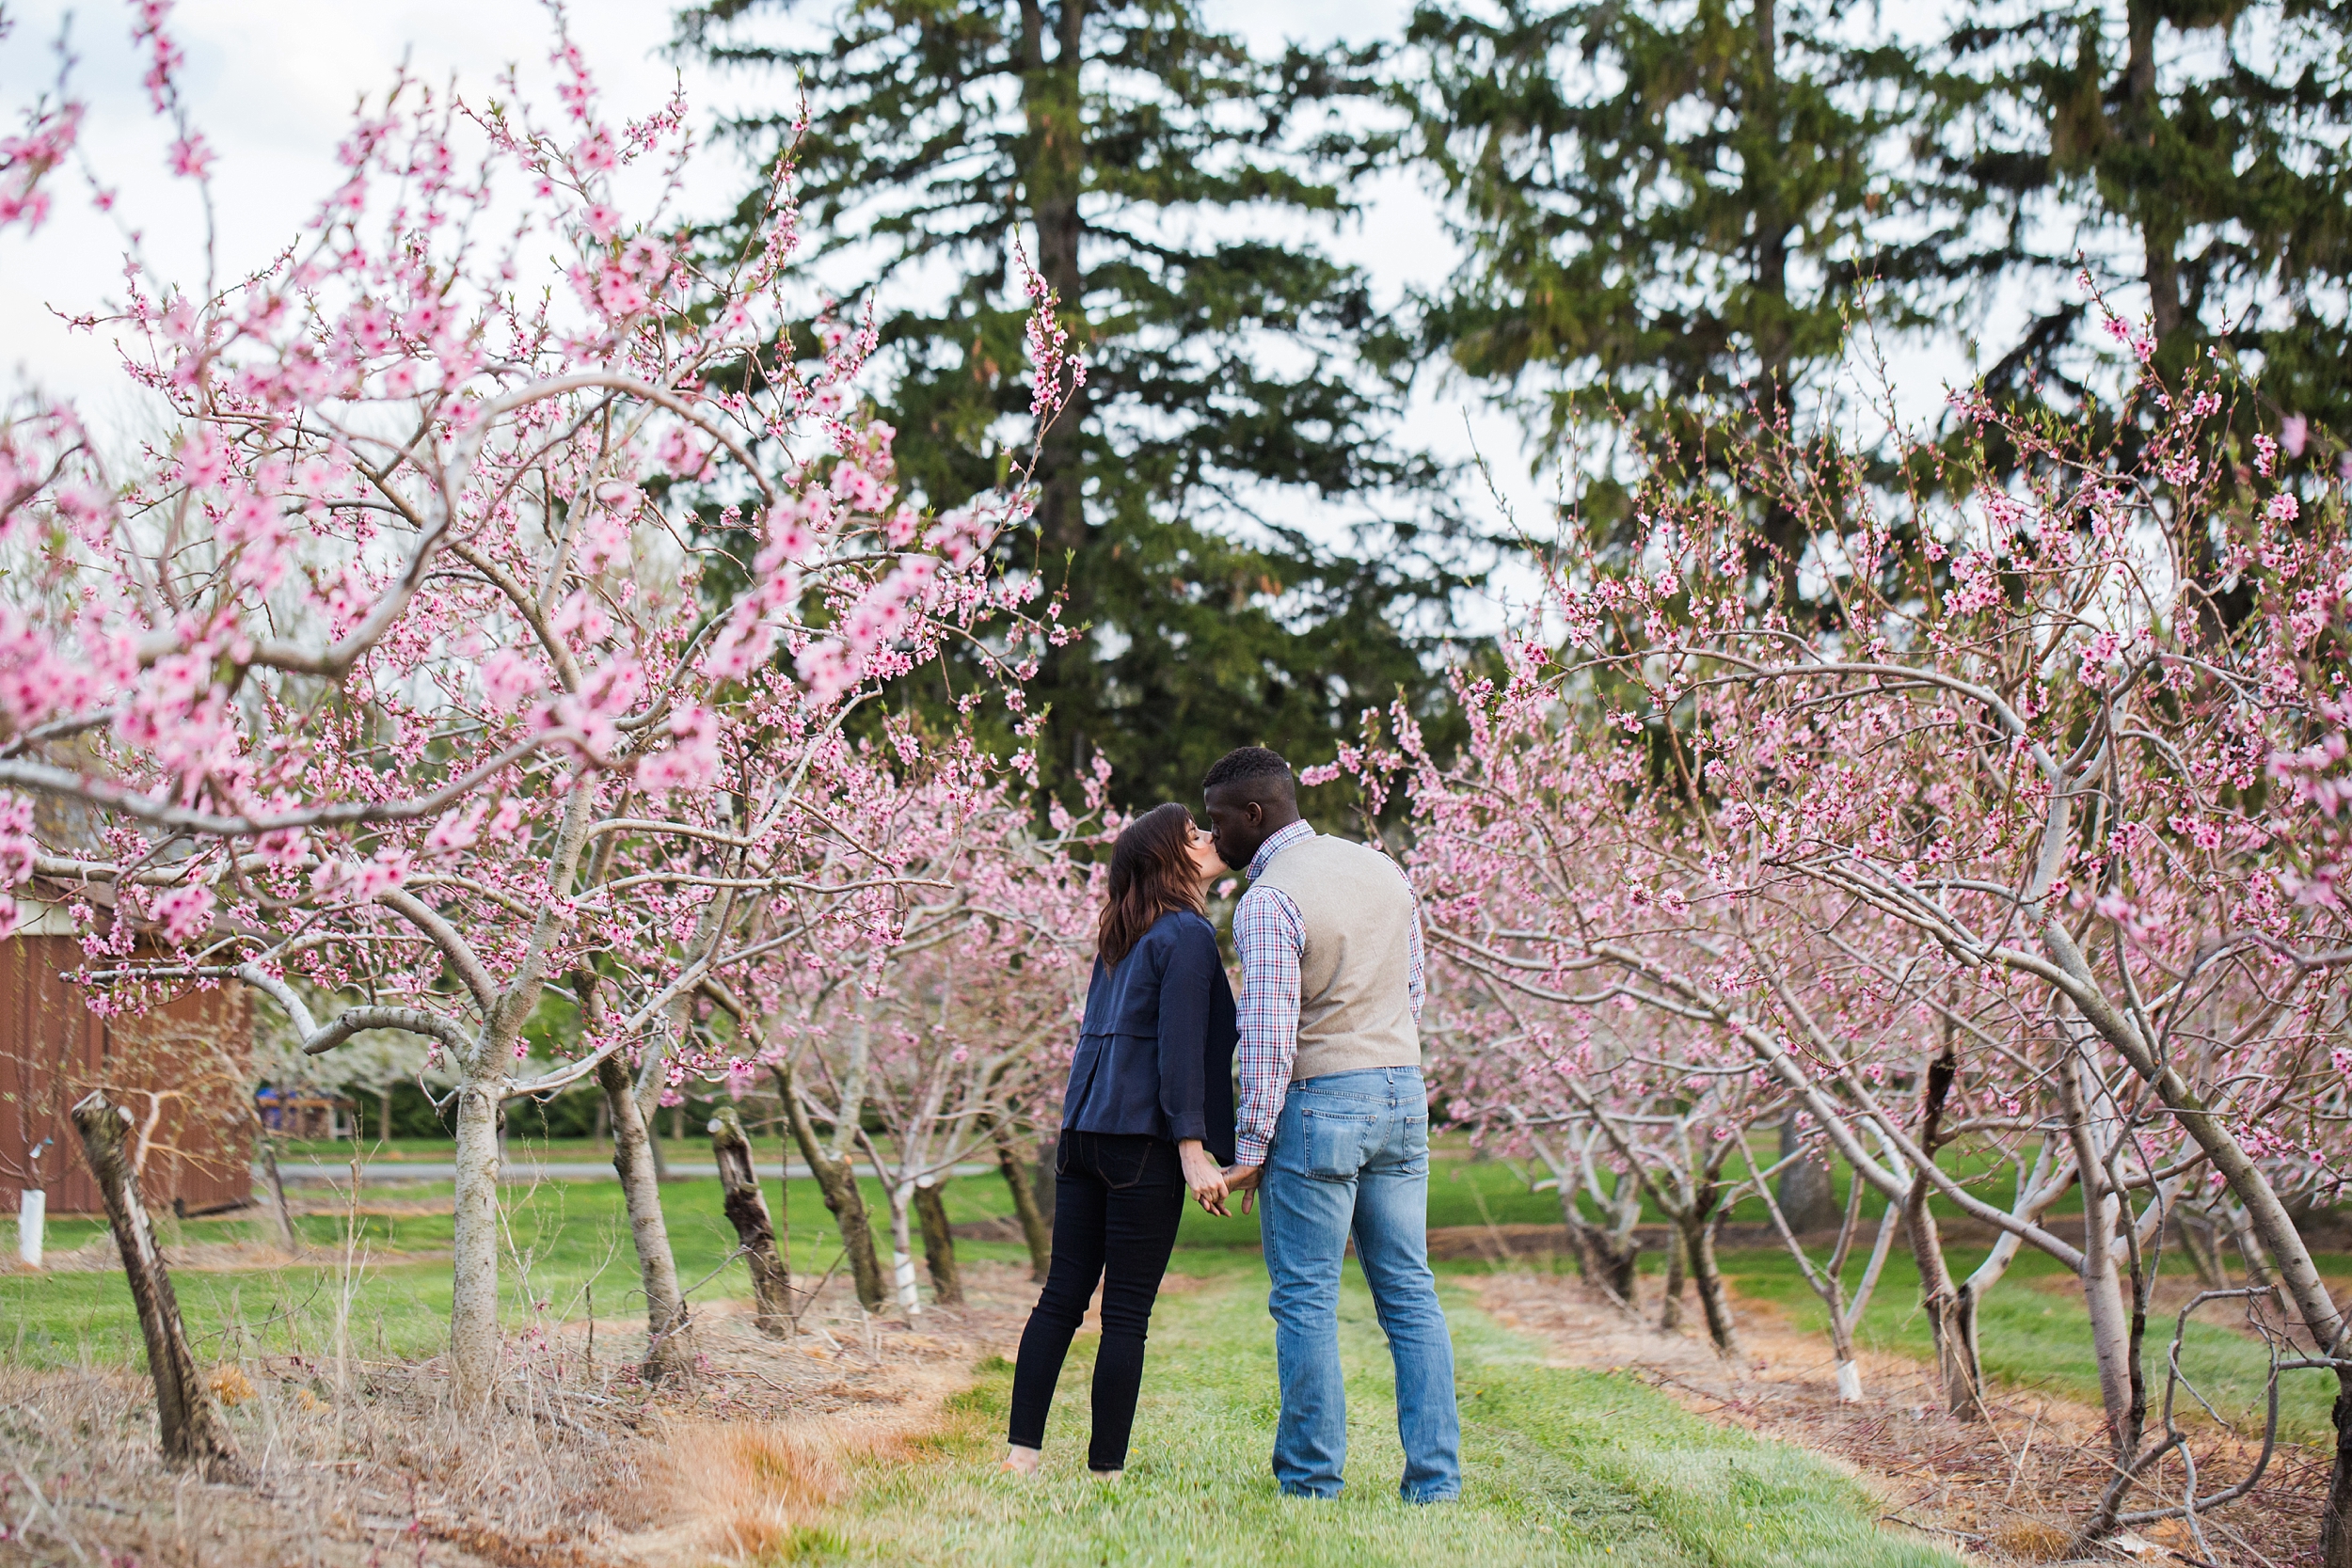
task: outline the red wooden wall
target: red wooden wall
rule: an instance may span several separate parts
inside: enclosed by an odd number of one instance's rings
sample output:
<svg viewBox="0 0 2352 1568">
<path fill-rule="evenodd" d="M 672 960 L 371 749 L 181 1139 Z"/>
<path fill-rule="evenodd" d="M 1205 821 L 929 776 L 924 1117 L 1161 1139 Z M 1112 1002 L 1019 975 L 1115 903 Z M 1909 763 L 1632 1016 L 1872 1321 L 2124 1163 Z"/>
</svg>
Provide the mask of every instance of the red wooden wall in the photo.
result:
<svg viewBox="0 0 2352 1568">
<path fill-rule="evenodd" d="M 251 1196 L 248 1086 L 245 1080 L 250 1042 L 249 1002 L 236 985 L 178 997 L 140 1017 L 102 1019 L 87 1010 L 84 991 L 59 977 L 84 961 L 77 942 L 67 936 L 25 934 L 0 942 L 0 1223 L 15 1214 L 20 1192 L 36 1175 L 28 1153 L 46 1137 L 53 1140 L 38 1161 L 38 1177 L 52 1214 L 98 1212 L 103 1208 L 67 1111 L 94 1087 L 129 1109 L 148 1138 L 141 1185 L 151 1206 L 199 1212 L 244 1202 Z"/>
</svg>

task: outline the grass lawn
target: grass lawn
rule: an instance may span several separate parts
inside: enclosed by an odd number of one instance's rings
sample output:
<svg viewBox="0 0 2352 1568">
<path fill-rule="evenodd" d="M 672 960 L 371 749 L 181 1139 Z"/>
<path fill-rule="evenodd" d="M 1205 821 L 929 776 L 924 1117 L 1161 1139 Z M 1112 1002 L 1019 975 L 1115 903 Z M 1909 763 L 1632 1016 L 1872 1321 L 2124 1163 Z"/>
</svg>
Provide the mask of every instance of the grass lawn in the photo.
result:
<svg viewBox="0 0 2352 1568">
<path fill-rule="evenodd" d="M 1529 1162 L 1471 1158 L 1465 1134 L 1441 1132 L 1435 1138 L 1430 1222 L 1431 1226 L 1559 1222 L 1560 1209 L 1555 1194 L 1532 1187 L 1544 1171 Z M 510 1141 L 509 1157 L 516 1163 L 605 1163 L 612 1158 L 611 1145 L 587 1138 L 529 1139 L 518 1136 Z M 453 1142 L 447 1138 L 398 1138 L 362 1142 L 360 1151 L 370 1163 L 389 1165 L 408 1161 L 445 1162 L 453 1157 Z M 2005 1204 L 2010 1196 L 2007 1167 L 1996 1167 L 1979 1152 L 1960 1151 L 1947 1160 L 1947 1169 L 1981 1179 L 1979 1191 L 1991 1201 Z M 354 1147 L 347 1141 L 289 1141 L 280 1146 L 280 1159 L 346 1165 Z M 709 1139 L 697 1131 L 681 1139 L 660 1138 L 665 1158 L 691 1167 L 711 1163 Z M 763 1164 L 801 1161 L 800 1150 L 788 1138 L 765 1134 L 755 1127 L 751 1133 L 755 1158 Z M 1727 1222 L 1763 1225 L 1769 1218 L 1761 1202 L 1750 1196 L 1726 1212 Z M 1760 1133 L 1749 1141 L 1756 1158 L 1767 1166 L 1778 1157 L 1775 1136 Z M 1842 1203 L 1851 1180 L 1851 1168 L 1835 1163 L 1831 1173 L 1836 1195 Z M 2072 1192 L 2054 1207 L 2054 1213 L 2079 1213 L 2079 1195 Z M 1958 1212 L 1941 1196 L 1931 1201 L 1937 1214 L 1948 1217 Z M 1745 1164 L 1735 1156 L 1726 1179 L 1740 1180 Z M 1645 1218 L 1654 1223 L 1662 1217 L 1645 1204 Z M 666 1130 L 670 1118 L 664 1111 L 657 1125 Z"/>
<path fill-rule="evenodd" d="M 611 1142 L 584 1137 L 543 1139 L 516 1136 L 509 1139 L 509 1159 L 516 1163 L 609 1163 L 613 1155 Z M 358 1150 L 369 1163 L 447 1162 L 454 1158 L 454 1141 L 449 1138 L 401 1137 L 359 1142 Z M 287 1140 L 278 1146 L 282 1161 L 312 1161 L 337 1166 L 347 1164 L 355 1149 L 351 1140 Z M 695 1132 L 683 1138 L 658 1137 L 666 1159 L 691 1164 L 710 1164 L 713 1157 L 708 1136 Z M 789 1140 L 759 1135 L 755 1129 L 751 1137 L 755 1158 L 764 1164 L 787 1158 L 798 1164 L 802 1153 Z M 669 1119 L 664 1112 L 660 1125 L 666 1129 Z"/>
<path fill-rule="evenodd" d="M 348 1281 L 342 1266 L 347 1226 L 342 1214 L 309 1214 L 296 1220 L 306 1241 L 319 1248 L 318 1261 L 265 1272 L 175 1271 L 174 1284 L 199 1359 L 234 1355 L 242 1347 L 312 1355 L 332 1345 L 338 1315 L 343 1316 L 354 1354 L 433 1355 L 445 1342 L 452 1285 L 448 1261 L 372 1263 Z M 521 1328 L 537 1313 L 622 1319 L 644 1309 L 621 1194 L 616 1181 L 550 1181 L 505 1191 L 506 1238 L 501 1281 L 509 1325 Z M 144 1361 L 135 1312 L 119 1273 L 0 1274 L 0 1356 L 35 1366 Z M 663 1204 L 681 1279 L 698 1300 L 749 1297 L 746 1265 L 726 1260 L 737 1246 L 715 1178 L 664 1183 Z M 794 1270 L 813 1277 L 836 1262 L 840 1249 L 834 1224 L 813 1181 L 790 1182 L 789 1229 Z M 452 1216 L 439 1212 L 417 1216 L 359 1215 L 350 1227 L 361 1246 L 376 1254 L 446 1249 L 452 1241 Z M 164 1214 L 156 1222 L 164 1243 L 269 1240 L 269 1223 L 251 1217 L 176 1222 Z M 951 1219 L 981 1219 L 1010 1207 L 1001 1180 L 975 1178 L 952 1182 L 947 1195 Z M 446 1204 L 452 1186 L 445 1182 L 365 1189 L 361 1205 Z M 72 1249 L 106 1231 L 101 1219 L 59 1219 L 48 1227 L 51 1253 Z M 964 1241 L 959 1253 L 976 1258 L 1026 1258 L 1021 1245 Z M 865 1193 L 887 1258 L 886 1210 L 879 1186 L 868 1181 Z"/>
<path fill-rule="evenodd" d="M 300 1220 L 319 1261 L 267 1273 L 178 1272 L 174 1279 L 199 1356 L 228 1356 L 246 1347 L 310 1354 L 331 1347 L 340 1313 L 356 1354 L 432 1354 L 443 1344 L 451 1290 L 446 1261 L 373 1264 L 348 1284 L 339 1265 L 345 1224 L 340 1214 Z M 506 1191 L 509 1247 L 501 1267 L 509 1323 L 522 1328 L 534 1315 L 627 1317 L 642 1308 L 616 1182 L 553 1181 Z M 2098 1390 L 2082 1305 L 2056 1264 L 2028 1252 L 1983 1306 L 1980 1323 L 1987 1370 L 2002 1384 L 2096 1404 Z M 119 1276 L 111 1274 L 0 1275 L 0 1355 L 34 1366 L 136 1361 L 143 1355 L 135 1319 Z M 662 1191 L 682 1280 L 703 1300 L 748 1295 L 744 1266 L 724 1261 L 735 1246 L 714 1180 L 666 1183 Z M 1557 1221 L 1552 1195 L 1528 1192 L 1524 1177 L 1500 1162 L 1438 1161 L 1430 1188 L 1432 1226 Z M 2259 1420 L 2265 1363 L 2261 1347 L 2212 1317 L 2191 1325 L 2184 1369 L 2226 1417 Z M 1925 1358 L 1931 1348 L 1908 1254 L 1895 1254 L 1859 1336 L 1866 1347 Z M 1726 1251 L 1722 1264 L 1741 1295 L 1784 1307 L 1800 1328 L 1820 1329 L 1821 1308 L 1783 1250 Z M 1188 1207 L 1180 1236 L 1180 1268 L 1255 1268 L 1256 1219 L 1216 1220 Z M 803 1275 L 822 1274 L 839 1256 L 832 1222 L 812 1181 L 789 1183 L 793 1267 Z M 451 1220 L 444 1214 L 358 1217 L 359 1240 L 375 1253 L 447 1248 Z M 2330 1379 L 2292 1372 L 2282 1381 L 2282 1430 L 2292 1438 L 2313 1440 L 2328 1432 Z M 1010 1212 L 1003 1181 L 993 1175 L 953 1180 L 945 1190 L 951 1219 L 978 1221 Z M 161 1218 L 166 1243 L 266 1238 L 266 1225 L 252 1218 L 177 1222 Z M 369 1201 L 445 1202 L 451 1189 L 445 1183 L 367 1190 Z M 50 1228 L 51 1250 L 65 1251 L 103 1232 L 103 1221 L 56 1220 Z M 2148 1358 L 2153 1388 L 2159 1392 L 2170 1318 L 2151 1324 Z M 1025 1258 L 1019 1244 L 964 1241 L 958 1247 L 969 1258 Z M 866 1199 L 880 1231 L 887 1216 L 879 1188 L 869 1180 Z M 2352 1272 L 2352 1259 L 2323 1258 L 2329 1273 Z M 1484 1264 L 1443 1265 L 1449 1274 L 1483 1273 Z M 1977 1256 L 1955 1250 L 1955 1268 L 1972 1267 Z"/>
<path fill-rule="evenodd" d="M 1084 1473 L 1090 1335 L 1080 1337 L 1059 1387 L 1042 1476 L 1025 1481 L 996 1474 L 1011 1368 L 996 1359 L 959 1402 L 952 1429 L 918 1464 L 870 1465 L 856 1494 L 825 1528 L 805 1530 L 795 1544 L 801 1560 L 930 1563 L 1486 1564 L 1820 1565 L 1842 1568 L 1954 1565 L 1953 1557 L 1879 1529 L 1867 1496 L 1827 1465 L 1793 1449 L 1705 1424 L 1634 1380 L 1544 1367 L 1537 1348 L 1495 1325 L 1448 1287 L 1464 1418 L 1465 1492 L 1458 1504 L 1408 1508 L 1394 1496 L 1402 1461 L 1393 1428 L 1393 1388 L 1369 1300 L 1352 1268 L 1341 1312 L 1350 1405 L 1349 1490 L 1335 1503 L 1281 1499 L 1266 1466 L 1278 1405 L 1263 1271 L 1231 1253 L 1184 1251 L 1176 1266 L 1205 1277 L 1197 1288 L 1165 1293 L 1155 1313 L 1136 1445 L 1125 1480 L 1106 1489 Z"/>
</svg>

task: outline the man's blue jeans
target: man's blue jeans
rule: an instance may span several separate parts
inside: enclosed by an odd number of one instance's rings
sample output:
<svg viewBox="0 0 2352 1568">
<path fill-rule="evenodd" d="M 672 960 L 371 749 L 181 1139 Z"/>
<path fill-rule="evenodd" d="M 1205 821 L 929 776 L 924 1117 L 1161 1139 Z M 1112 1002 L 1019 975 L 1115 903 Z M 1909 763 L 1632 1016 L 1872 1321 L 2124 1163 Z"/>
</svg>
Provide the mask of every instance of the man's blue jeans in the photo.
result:
<svg viewBox="0 0 2352 1568">
<path fill-rule="evenodd" d="M 1263 1177 L 1263 1252 L 1272 1281 L 1269 1307 L 1276 1323 L 1281 1409 L 1272 1461 L 1284 1495 L 1332 1498 L 1342 1491 L 1346 1442 L 1345 1396 L 1339 1353 L 1337 1310 L 1343 1256 L 1351 1235 L 1392 1354 L 1405 1466 L 1400 1494 L 1409 1502 L 1425 1503 L 1456 1497 L 1460 1491 L 1459 1432 L 1450 1339 L 1426 1255 L 1428 1112 L 1422 1077 L 1415 1067 L 1334 1073 L 1291 1085 Z"/>
</svg>

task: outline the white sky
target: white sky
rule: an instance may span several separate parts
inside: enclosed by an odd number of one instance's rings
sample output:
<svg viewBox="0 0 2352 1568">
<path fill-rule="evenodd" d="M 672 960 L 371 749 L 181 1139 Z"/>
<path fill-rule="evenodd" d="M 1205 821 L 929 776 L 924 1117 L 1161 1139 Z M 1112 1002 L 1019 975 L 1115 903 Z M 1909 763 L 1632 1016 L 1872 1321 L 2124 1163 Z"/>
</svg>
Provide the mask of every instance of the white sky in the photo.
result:
<svg viewBox="0 0 2352 1568">
<path fill-rule="evenodd" d="M 216 176 L 222 274 L 262 261 L 294 233 L 336 178 L 333 151 L 359 95 L 380 91 L 404 55 L 419 77 L 486 97 L 497 71 L 516 61 L 544 87 L 548 24 L 535 0 L 180 0 L 170 21 L 188 55 L 182 85 L 195 119 L 220 154 Z M 142 224 L 149 256 L 193 282 L 200 277 L 203 223 L 188 186 L 164 175 L 165 129 L 148 109 L 124 5 L 107 0 L 11 0 L 15 32 L 0 43 L 0 107 L 13 113 L 55 76 L 51 45 L 69 18 L 77 89 L 91 107 L 84 148 L 99 177 L 122 192 L 119 211 Z M 124 237 L 114 222 L 92 212 L 76 179 L 56 184 L 53 215 L 38 235 L 0 234 L 0 376 L 76 397 L 99 419 L 137 420 L 105 343 L 65 331 L 51 309 L 91 309 L 118 290 Z M 576 0 L 570 22 L 616 112 L 639 113 L 666 96 L 678 68 L 660 54 L 671 34 L 670 6 L 646 0 Z M 1454 258 L 1429 198 L 1409 177 L 1382 185 L 1361 222 L 1341 234 L 1334 249 L 1369 268 L 1383 303 L 1445 276 Z M 1472 391 L 1430 376 L 1412 415 L 1410 439 L 1457 456 L 1474 440 L 1523 523 L 1539 522 L 1545 488 L 1531 478 L 1515 423 L 1480 406 Z M 1411 0 L 1206 0 L 1209 19 L 1270 50 L 1289 37 L 1318 43 L 1343 35 L 1356 40 L 1400 30 Z M 712 209 L 739 194 L 742 169 L 729 154 L 707 157 L 690 205 Z M 748 87 L 687 71 L 690 104 L 705 123 Z M 1959 363 L 1909 360 L 1906 403 L 1932 401 Z"/>
</svg>

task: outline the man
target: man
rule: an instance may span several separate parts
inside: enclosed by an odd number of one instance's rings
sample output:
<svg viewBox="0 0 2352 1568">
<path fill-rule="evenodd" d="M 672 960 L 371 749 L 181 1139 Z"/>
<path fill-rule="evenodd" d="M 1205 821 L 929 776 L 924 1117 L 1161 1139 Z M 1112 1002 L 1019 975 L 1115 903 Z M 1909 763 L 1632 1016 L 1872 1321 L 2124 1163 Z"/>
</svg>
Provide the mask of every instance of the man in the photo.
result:
<svg viewBox="0 0 2352 1568">
<path fill-rule="evenodd" d="M 1328 1498 L 1342 1492 L 1347 1428 L 1336 1316 L 1343 1256 L 1351 1235 L 1394 1361 L 1406 1501 L 1423 1504 L 1459 1496 L 1459 1433 L 1450 1338 L 1426 1258 L 1427 1113 L 1417 1027 L 1423 991 L 1417 900 L 1396 863 L 1366 846 L 1318 834 L 1298 815 L 1295 780 L 1285 759 L 1264 747 L 1246 747 L 1220 758 L 1203 779 L 1215 849 L 1229 867 L 1246 868 L 1253 884 L 1237 905 L 1233 936 L 1243 962 L 1235 1165 L 1226 1174 L 1247 1209 L 1259 1189 L 1282 1400 L 1272 1465 L 1284 1495 Z"/>
</svg>

